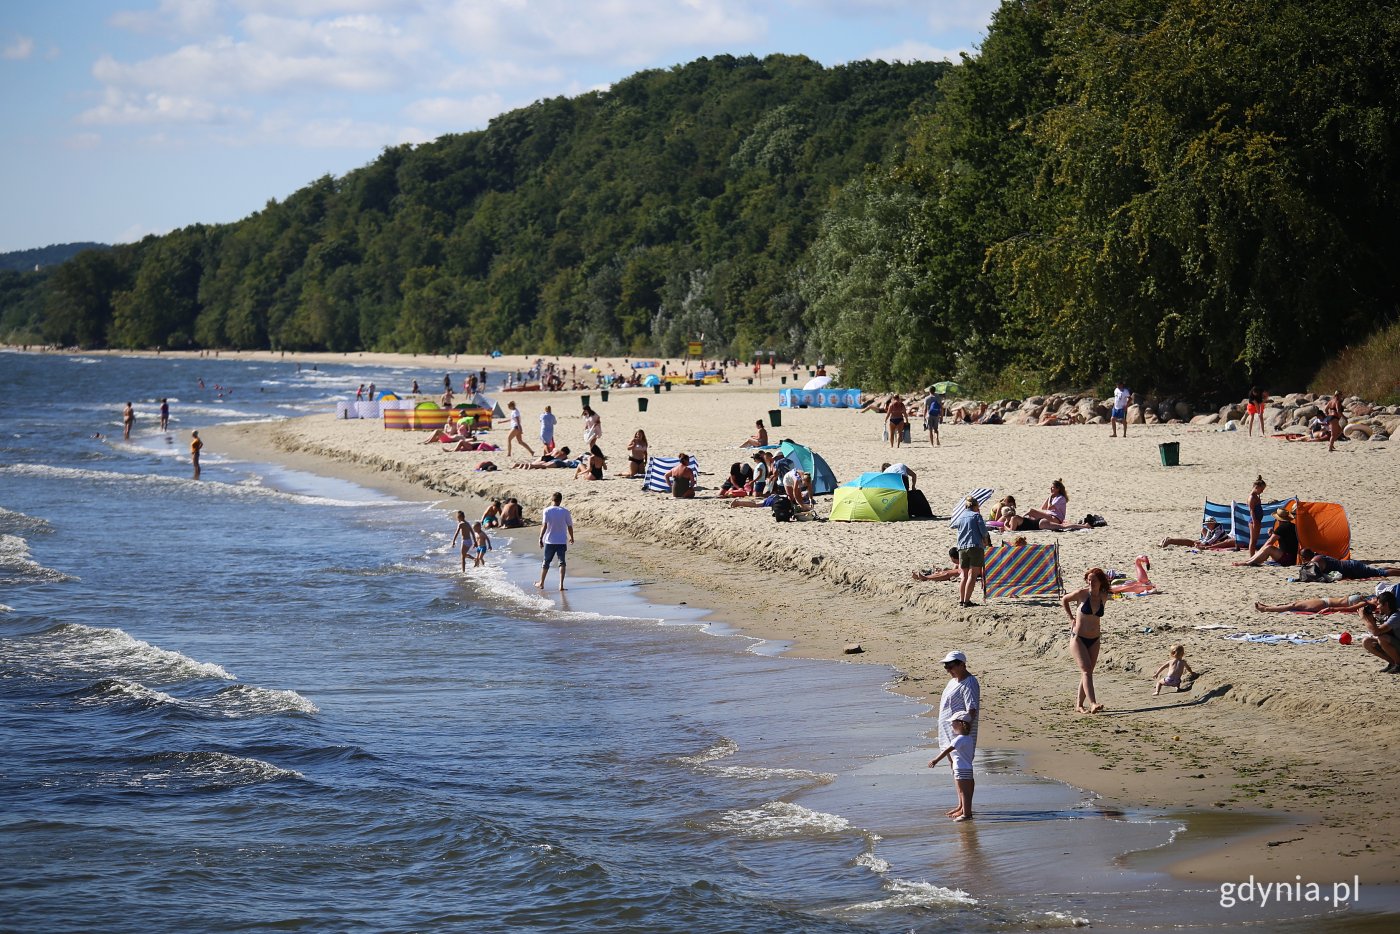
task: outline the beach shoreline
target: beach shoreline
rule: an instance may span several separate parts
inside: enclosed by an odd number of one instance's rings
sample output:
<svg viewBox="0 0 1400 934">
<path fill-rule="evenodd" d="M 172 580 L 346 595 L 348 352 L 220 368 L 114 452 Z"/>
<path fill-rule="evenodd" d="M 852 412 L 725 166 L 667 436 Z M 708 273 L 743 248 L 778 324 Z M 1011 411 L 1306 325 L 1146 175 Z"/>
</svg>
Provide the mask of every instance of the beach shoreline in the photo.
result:
<svg viewBox="0 0 1400 934">
<path fill-rule="evenodd" d="M 1348 500 L 1358 556 L 1400 556 L 1391 523 L 1376 522 L 1389 456 L 1359 444 L 1330 459 L 1315 446 L 1293 446 L 1172 426 L 1133 426 L 1135 448 L 1114 447 L 1101 428 L 945 427 L 943 447 L 920 444 L 893 453 L 878 441 L 878 418 L 844 410 L 785 410 L 781 435 L 812 443 L 843 479 L 886 458 L 912 464 L 937 511 L 974 484 L 979 460 L 1010 476 L 998 484 L 1029 499 L 1034 477 L 1065 476 L 1073 494 L 1110 519 L 1110 528 L 1062 536 L 1065 578 L 1072 583 L 1088 562 L 1128 564 L 1135 550 L 1150 552 L 1163 594 L 1111 605 L 1098 680 L 1110 710 L 1101 717 L 1075 717 L 1070 708 L 1075 675 L 1063 648 L 1063 617 L 1056 606 L 1004 602 L 959 610 L 951 585 L 911 584 L 908 569 L 937 563 L 951 536 L 943 522 L 774 524 L 765 510 L 731 510 L 708 498 L 683 503 L 637 493 L 632 481 L 576 483 L 562 471 L 474 473 L 482 455 L 445 454 L 413 432 L 386 432 L 379 423 L 314 416 L 273 424 L 202 429 L 213 451 L 335 474 L 429 500 L 457 496 L 469 514 L 479 513 L 485 495 L 515 495 L 535 514 L 550 489 L 562 489 L 590 558 L 646 583 L 656 602 L 701 603 L 744 634 L 789 643 L 792 656 L 881 663 L 905 674 L 896 689 L 929 702 L 944 684 L 937 661 L 948 648 L 964 648 L 985 687 L 984 742 L 1025 750 L 1030 770 L 1121 802 L 1163 809 L 1216 809 L 1279 818 L 1277 826 L 1228 837 L 1218 846 L 1170 848 L 1166 869 L 1190 880 L 1347 875 L 1378 885 L 1400 881 L 1392 854 L 1398 833 L 1372 753 L 1394 743 L 1383 692 L 1390 683 L 1358 651 L 1327 643 L 1284 647 L 1229 644 L 1191 624 L 1228 621 L 1243 628 L 1325 633 L 1337 618 L 1267 617 L 1246 609 L 1257 598 L 1277 599 L 1298 585 L 1280 585 L 1281 569 L 1230 569 L 1231 556 L 1161 551 L 1144 543 L 1191 530 L 1189 499 L 1227 496 L 1262 470 L 1281 493 L 1323 498 L 1301 483 L 1325 466 L 1339 475 L 1327 479 L 1371 509 Z M 636 414 L 631 390 L 601 408 L 610 430 L 602 446 L 616 455 L 635 421 L 653 434 L 653 452 L 667 453 L 679 437 L 700 459 L 713 489 L 745 430 L 772 405 L 771 386 L 681 387 L 653 400 L 651 415 Z M 1187 640 L 1201 676 L 1193 692 L 1153 701 L 1149 676 L 1175 639 Z M 1114 457 L 1127 449 L 1143 462 L 1162 440 L 1186 440 L 1196 449 L 1175 472 L 1134 463 L 1127 472 L 1150 476 L 1149 491 L 1123 487 Z M 546 402 L 562 413 L 577 402 L 574 393 L 526 395 L 527 425 Z M 1057 447 L 1097 463 L 1078 474 Z M 1323 658 L 1340 669 L 1333 681 L 1315 675 Z M 1348 712 L 1345 736 L 1327 730 L 1341 710 Z M 558 429 L 567 444 L 577 417 L 565 414 Z M 851 642 L 864 645 L 861 656 L 843 655 Z"/>
</svg>

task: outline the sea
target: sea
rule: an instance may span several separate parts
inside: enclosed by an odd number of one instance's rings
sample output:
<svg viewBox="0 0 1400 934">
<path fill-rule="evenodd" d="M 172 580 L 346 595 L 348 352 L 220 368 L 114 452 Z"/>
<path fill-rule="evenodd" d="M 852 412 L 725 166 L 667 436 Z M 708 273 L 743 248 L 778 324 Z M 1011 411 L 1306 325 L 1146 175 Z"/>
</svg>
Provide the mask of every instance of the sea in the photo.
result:
<svg viewBox="0 0 1400 934">
<path fill-rule="evenodd" d="M 1177 882 L 1161 870 L 1162 856 L 1195 833 L 1192 815 L 1120 808 L 1072 786 L 1029 776 L 1014 750 L 979 749 L 976 820 L 953 824 L 942 813 L 955 802 L 949 772 L 926 767 L 935 749 L 928 705 L 894 692 L 898 672 L 877 666 L 796 659 L 695 607 L 659 604 L 640 582 L 601 572 L 571 577 L 566 595 L 534 590 L 539 556 L 534 536 L 496 538 L 486 567 L 461 572 L 445 510 L 345 481 L 206 451 L 198 481 L 187 456 L 190 430 L 324 413 L 371 381 L 381 389 L 440 386 L 443 370 L 261 359 L 0 352 L 0 920 L 0 931 L 344 931 L 935 932 L 1075 928 L 1136 930 L 1245 923 L 1302 931 L 1354 919 L 1323 906 L 1221 908 L 1218 887 Z M 122 439 L 121 408 L 130 400 L 138 413 L 131 439 Z M 157 425 L 162 397 L 173 412 L 168 432 Z"/>
</svg>

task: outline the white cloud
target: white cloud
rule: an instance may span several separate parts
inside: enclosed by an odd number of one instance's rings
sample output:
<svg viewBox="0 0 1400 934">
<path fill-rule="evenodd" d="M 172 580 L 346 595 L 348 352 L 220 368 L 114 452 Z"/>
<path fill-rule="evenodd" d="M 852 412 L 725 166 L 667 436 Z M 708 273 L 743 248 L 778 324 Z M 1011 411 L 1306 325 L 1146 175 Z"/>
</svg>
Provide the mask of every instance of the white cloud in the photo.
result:
<svg viewBox="0 0 1400 934">
<path fill-rule="evenodd" d="M 246 120 L 250 114 L 243 108 L 222 106 L 191 96 L 152 92 L 144 93 L 125 92 L 115 88 L 107 88 L 101 102 L 78 116 L 78 123 L 90 125 L 133 125 L 163 123 L 194 123 L 215 124 Z"/>
<path fill-rule="evenodd" d="M 100 134 L 92 132 L 76 133 L 64 140 L 65 148 L 78 151 L 96 149 L 102 141 Z"/>
<path fill-rule="evenodd" d="M 410 119 L 429 126 L 441 128 L 443 132 L 460 132 L 483 128 L 491 118 L 508 108 L 500 94 L 484 94 L 465 99 L 441 97 L 420 99 L 411 103 L 404 110 Z"/>
<path fill-rule="evenodd" d="M 218 0 L 161 0 L 156 10 L 119 11 L 110 18 L 111 25 L 137 33 L 179 36 L 201 36 L 216 33 L 222 26 L 223 16 L 219 9 Z"/>
<path fill-rule="evenodd" d="M 112 243 L 119 244 L 134 243 L 150 235 L 163 235 L 169 232 L 170 228 L 156 229 L 138 223 L 126 227 L 112 239 Z"/>
<path fill-rule="evenodd" d="M 962 53 L 973 54 L 974 50 L 969 48 L 951 49 L 939 48 L 926 43 L 910 40 L 891 47 L 872 51 L 865 57 L 886 62 L 943 61 L 960 62 Z"/>
<path fill-rule="evenodd" d="M 20 35 L 0 50 L 0 56 L 7 60 L 23 60 L 29 58 L 34 49 L 34 41 L 31 37 Z"/>
<path fill-rule="evenodd" d="M 940 0 L 931 4 L 927 19 L 930 30 L 936 34 L 947 32 L 965 30 L 973 30 L 984 32 L 990 23 L 993 12 L 1001 5 L 1000 0 Z"/>
<path fill-rule="evenodd" d="M 396 126 L 381 122 L 358 120 L 352 117 L 330 117 L 307 119 L 290 112 L 278 112 L 266 116 L 246 132 L 228 136 L 220 141 L 227 145 L 240 146 L 268 144 L 306 148 L 375 149 L 404 142 L 420 142 L 428 138 L 416 129 Z"/>
</svg>

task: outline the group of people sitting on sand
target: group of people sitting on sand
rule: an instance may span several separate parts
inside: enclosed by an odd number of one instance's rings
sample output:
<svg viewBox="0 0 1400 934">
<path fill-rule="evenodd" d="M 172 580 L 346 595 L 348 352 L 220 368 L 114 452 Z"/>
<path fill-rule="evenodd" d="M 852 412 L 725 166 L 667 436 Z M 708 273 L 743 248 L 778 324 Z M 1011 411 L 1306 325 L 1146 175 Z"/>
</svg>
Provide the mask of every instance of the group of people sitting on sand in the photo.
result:
<svg viewBox="0 0 1400 934">
<path fill-rule="evenodd" d="M 1040 507 L 1028 509 L 1025 513 L 1019 513 L 1015 497 L 1007 494 L 994 508 L 992 516 L 993 529 L 999 522 L 1001 530 L 1014 532 L 1035 531 L 1072 531 L 1089 529 L 1106 525 L 1106 521 L 1093 514 L 1086 515 L 1084 522 L 1066 522 L 1068 493 L 1062 480 L 1057 479 L 1051 482 L 1049 494 Z"/>
</svg>

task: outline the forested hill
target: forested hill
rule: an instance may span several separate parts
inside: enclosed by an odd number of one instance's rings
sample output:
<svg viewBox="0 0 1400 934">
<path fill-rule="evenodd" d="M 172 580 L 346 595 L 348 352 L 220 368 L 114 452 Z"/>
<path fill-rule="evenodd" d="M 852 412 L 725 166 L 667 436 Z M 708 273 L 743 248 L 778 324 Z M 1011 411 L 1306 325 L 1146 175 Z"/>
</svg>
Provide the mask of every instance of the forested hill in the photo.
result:
<svg viewBox="0 0 1400 934">
<path fill-rule="evenodd" d="M 56 244 L 38 248 L 0 253 L 0 271 L 33 271 L 37 267 L 41 268 L 61 263 L 87 249 L 103 249 L 107 245 L 93 242 L 81 242 L 79 243 Z"/>
<path fill-rule="evenodd" d="M 722 56 L 631 76 L 604 92 L 541 101 L 493 119 L 488 129 L 385 150 L 373 163 L 339 178 L 324 177 L 236 224 L 186 228 L 114 250 L 84 253 L 46 279 L 42 334 L 56 344 L 410 351 L 676 352 L 681 341 L 699 333 L 741 351 L 800 340 L 802 307 L 793 278 L 832 194 L 901 145 L 911 113 L 927 111 L 947 63 L 897 64 L 862 62 L 828 69 L 806 58 L 774 55 L 764 59 Z"/>
</svg>

